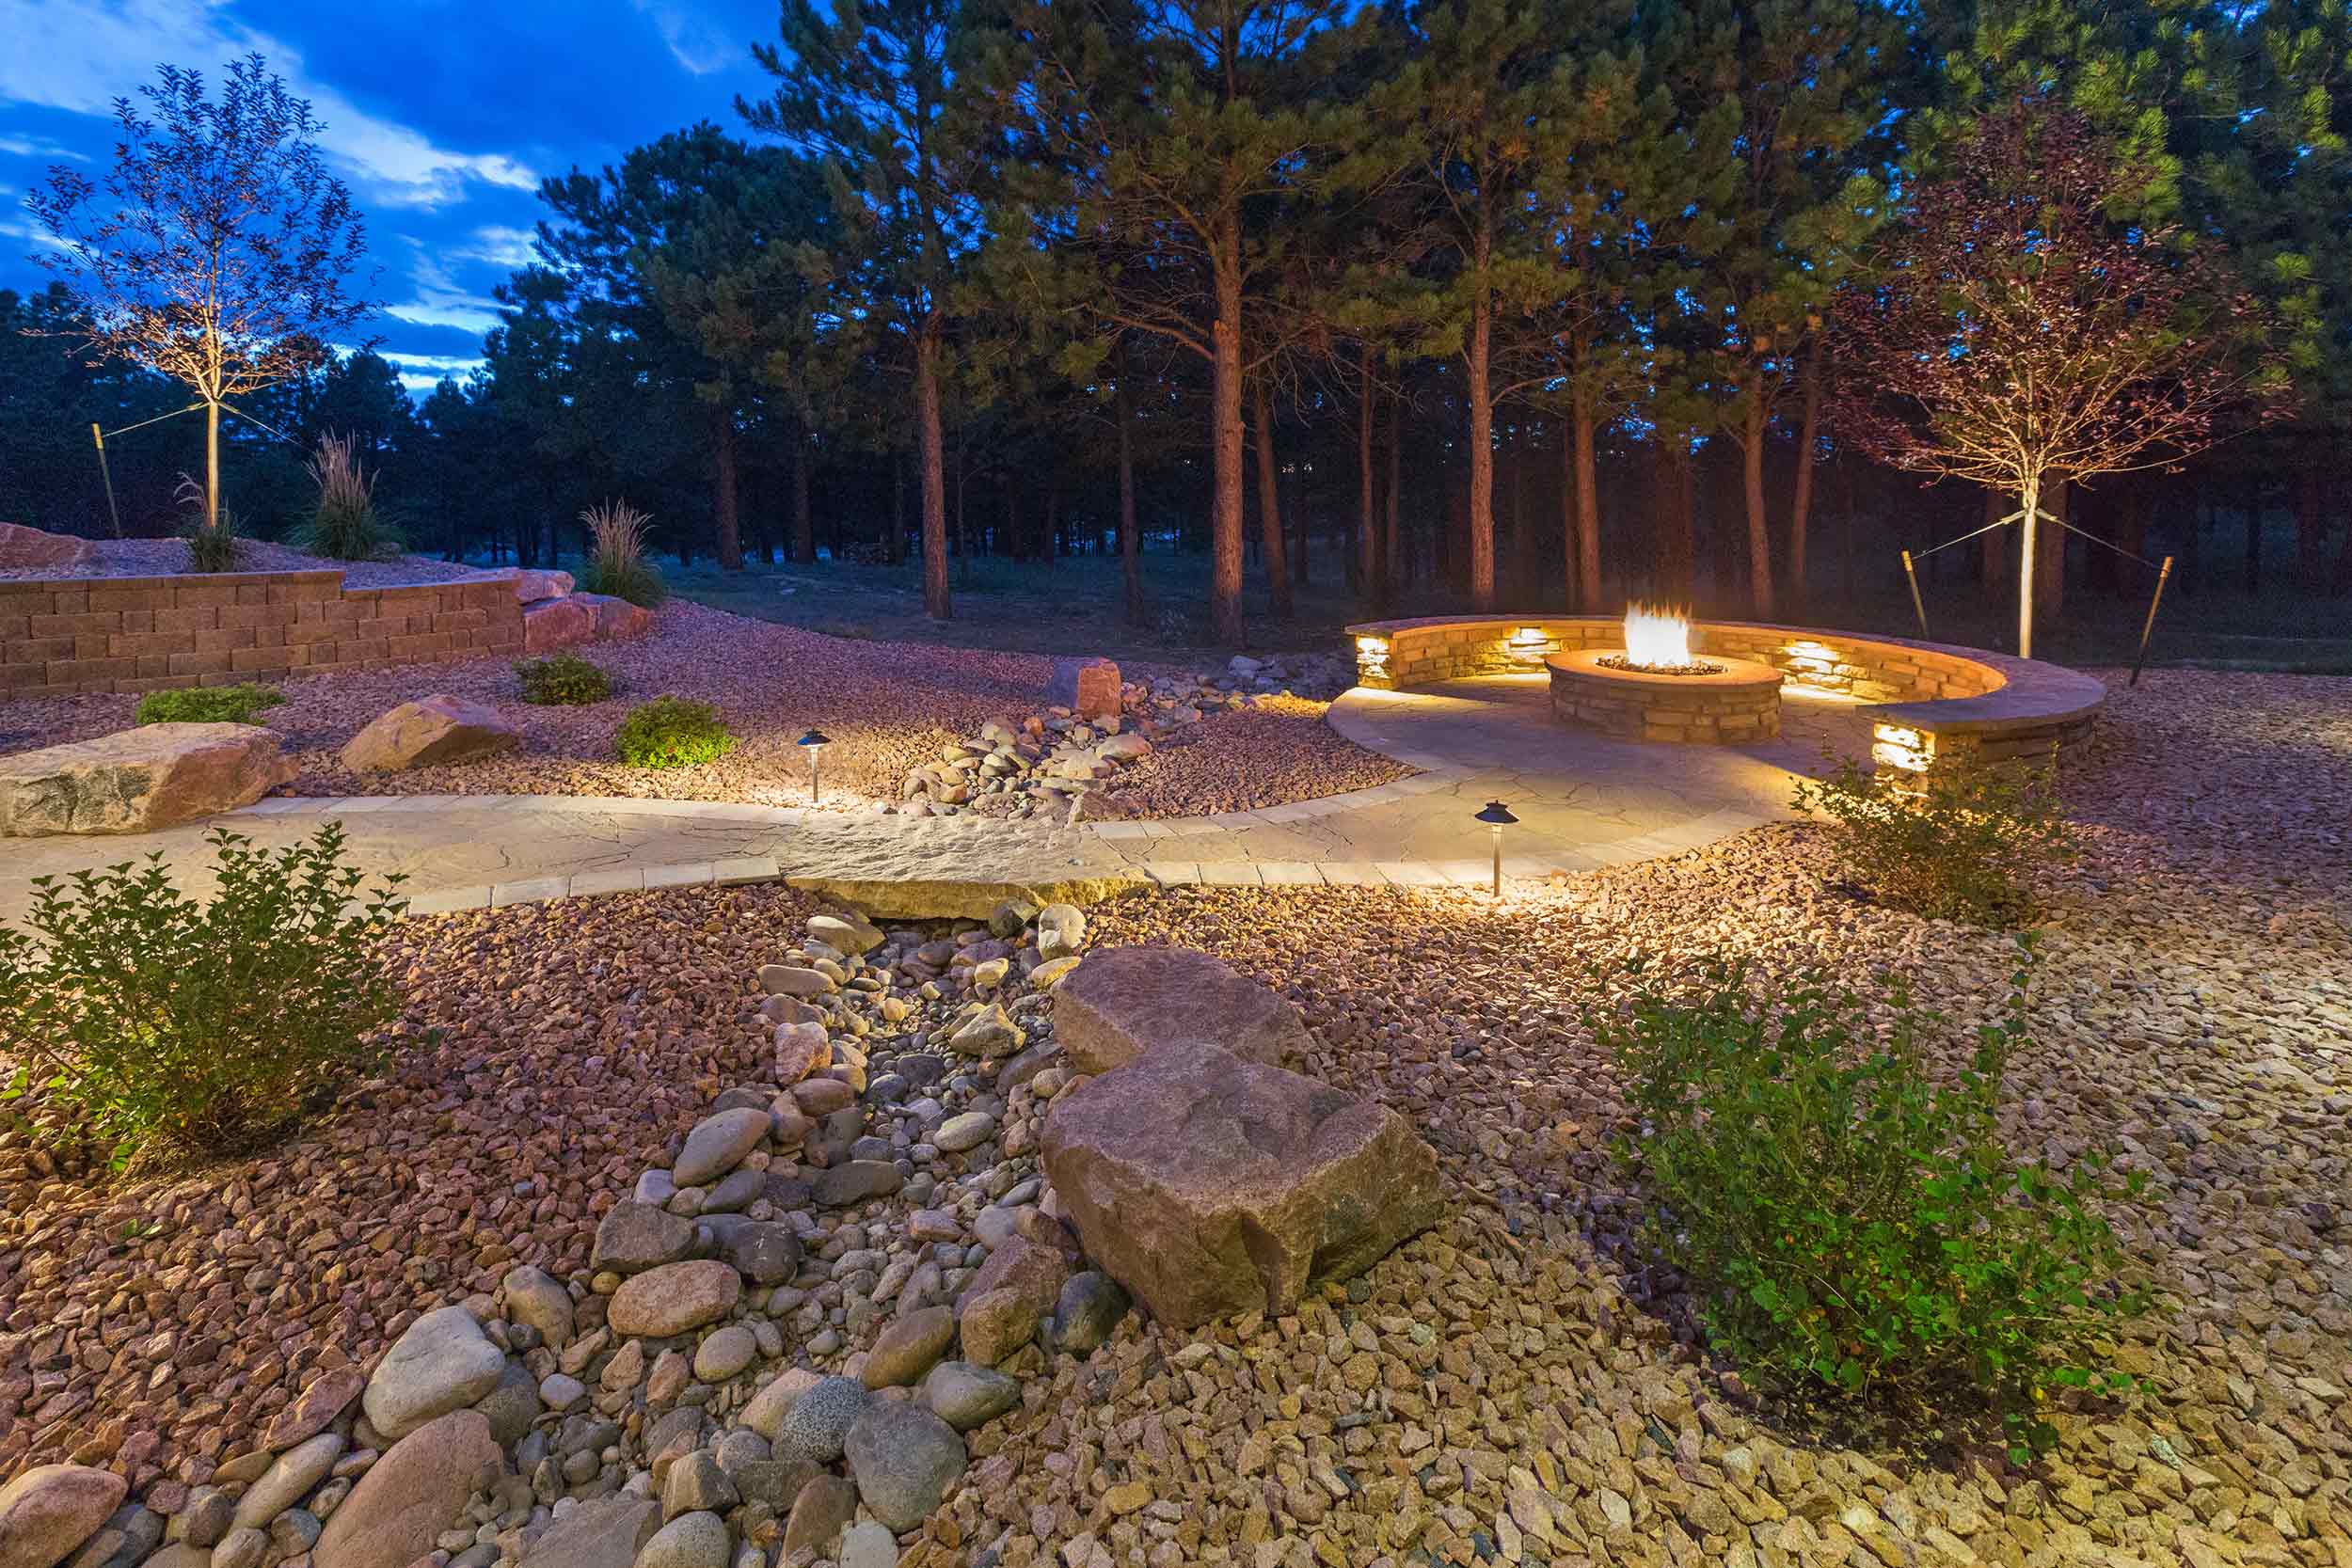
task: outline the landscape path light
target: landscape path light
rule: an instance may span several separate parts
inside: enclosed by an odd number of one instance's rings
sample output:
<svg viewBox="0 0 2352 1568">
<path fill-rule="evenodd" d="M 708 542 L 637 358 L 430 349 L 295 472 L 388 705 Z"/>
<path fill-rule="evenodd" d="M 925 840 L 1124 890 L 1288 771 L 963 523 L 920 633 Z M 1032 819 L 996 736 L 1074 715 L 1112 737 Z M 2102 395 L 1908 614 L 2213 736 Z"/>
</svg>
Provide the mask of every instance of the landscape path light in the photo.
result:
<svg viewBox="0 0 2352 1568">
<path fill-rule="evenodd" d="M 799 738 L 797 744 L 805 750 L 809 759 L 812 806 L 818 801 L 818 763 L 822 750 L 829 742 L 829 737 L 812 727 Z"/>
<path fill-rule="evenodd" d="M 1494 896 L 1500 898 L 1503 827 L 1518 822 L 1516 816 L 1501 800 L 1490 800 L 1476 816 L 1477 820 L 1490 825 L 1493 847 L 1493 868 L 1492 890 Z"/>
</svg>

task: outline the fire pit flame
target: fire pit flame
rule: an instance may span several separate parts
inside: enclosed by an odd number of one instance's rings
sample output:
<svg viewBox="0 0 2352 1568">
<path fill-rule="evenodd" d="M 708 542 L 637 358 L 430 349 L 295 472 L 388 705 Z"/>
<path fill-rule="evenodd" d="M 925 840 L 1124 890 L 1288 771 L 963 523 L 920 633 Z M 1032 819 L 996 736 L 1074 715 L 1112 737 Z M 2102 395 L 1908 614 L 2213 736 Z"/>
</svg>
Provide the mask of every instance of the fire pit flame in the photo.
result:
<svg viewBox="0 0 2352 1568">
<path fill-rule="evenodd" d="M 1637 604 L 1629 605 L 1624 623 L 1627 664 L 1635 668 L 1660 671 L 1690 668 L 1696 663 L 1690 650 L 1691 623 L 1686 613 L 1663 608 Z"/>
</svg>

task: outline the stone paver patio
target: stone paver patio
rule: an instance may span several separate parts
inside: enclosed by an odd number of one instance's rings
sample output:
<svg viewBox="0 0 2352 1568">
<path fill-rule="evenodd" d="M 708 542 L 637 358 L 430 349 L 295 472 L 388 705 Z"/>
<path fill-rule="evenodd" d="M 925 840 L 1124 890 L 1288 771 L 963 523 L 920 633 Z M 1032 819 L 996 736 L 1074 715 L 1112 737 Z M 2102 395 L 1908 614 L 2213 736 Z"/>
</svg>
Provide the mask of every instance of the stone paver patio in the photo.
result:
<svg viewBox="0 0 2352 1568">
<path fill-rule="evenodd" d="M 1491 875 L 1490 838 L 1472 816 L 1487 800 L 1503 800 L 1521 821 L 1504 839 L 1504 875 L 1538 878 L 1689 850 L 1786 815 L 1791 774 L 1817 763 L 1825 746 L 1861 753 L 1868 733 L 1861 706 L 1790 700 L 1779 740 L 1748 747 L 1645 745 L 1568 730 L 1550 718 L 1542 676 L 1502 675 L 1460 680 L 1401 693 L 1356 689 L 1332 706 L 1328 721 L 1351 740 L 1423 770 L 1394 784 L 1324 799 L 1213 816 L 1052 827 L 968 816 L 928 818 L 701 802 L 557 796 L 287 797 L 154 834 L 9 840 L 0 876 L 0 918 L 18 918 L 31 901 L 30 880 L 162 851 L 183 886 L 204 890 L 203 832 L 225 825 L 267 846 L 294 842 L 333 819 L 345 825 L 349 858 L 371 873 L 403 873 L 417 913 L 688 884 L 778 879 L 837 892 L 898 914 L 962 913 L 1022 889 L 1082 897 L 1130 883 L 1480 885 Z"/>
</svg>

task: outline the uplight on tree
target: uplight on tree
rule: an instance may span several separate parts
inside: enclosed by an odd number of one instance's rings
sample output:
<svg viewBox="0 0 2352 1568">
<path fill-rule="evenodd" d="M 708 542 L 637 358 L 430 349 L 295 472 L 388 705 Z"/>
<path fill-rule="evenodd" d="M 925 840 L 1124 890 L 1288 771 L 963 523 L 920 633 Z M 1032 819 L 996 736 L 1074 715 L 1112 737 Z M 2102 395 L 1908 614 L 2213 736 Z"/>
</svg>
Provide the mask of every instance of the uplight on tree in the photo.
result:
<svg viewBox="0 0 2352 1568">
<path fill-rule="evenodd" d="M 26 199 L 29 212 L 57 244 L 38 258 L 66 282 L 78 314 L 77 336 L 92 362 L 126 359 L 188 387 L 207 415 L 204 526 L 220 524 L 219 420 L 233 400 L 317 370 L 374 306 L 348 293 L 365 252 L 364 226 L 346 187 L 326 170 L 316 140 L 323 126 L 255 53 L 230 66 L 218 102 L 208 98 L 200 72 L 166 64 L 156 83 L 115 103 L 119 136 L 112 168 L 98 182 L 61 166 Z"/>
</svg>

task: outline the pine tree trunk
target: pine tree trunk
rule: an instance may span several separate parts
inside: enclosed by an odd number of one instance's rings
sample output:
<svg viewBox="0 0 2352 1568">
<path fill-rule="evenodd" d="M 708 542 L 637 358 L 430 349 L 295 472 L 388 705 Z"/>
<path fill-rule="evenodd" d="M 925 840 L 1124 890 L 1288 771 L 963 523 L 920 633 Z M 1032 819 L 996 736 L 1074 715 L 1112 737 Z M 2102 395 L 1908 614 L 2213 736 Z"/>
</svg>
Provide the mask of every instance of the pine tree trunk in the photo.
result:
<svg viewBox="0 0 2352 1568">
<path fill-rule="evenodd" d="M 1376 391 L 1373 377 L 1373 350 L 1368 343 L 1359 352 L 1360 397 L 1358 449 L 1359 500 L 1359 570 L 1360 590 L 1369 603 L 1376 606 L 1383 598 L 1382 568 L 1374 462 L 1374 427 L 1376 415 Z"/>
<path fill-rule="evenodd" d="M 1221 645 L 1238 647 L 1246 636 L 1242 610 L 1244 393 L 1242 359 L 1242 281 L 1239 269 L 1237 219 L 1219 236 L 1223 252 L 1216 266 L 1216 314 L 1213 323 L 1212 408 L 1213 475 L 1211 619 L 1213 639 Z"/>
<path fill-rule="evenodd" d="M 1565 609 L 1573 610 L 1581 608 L 1579 509 L 1576 467 L 1574 422 L 1572 419 L 1561 421 L 1561 519 L 1563 531 L 1562 564 L 1564 591 L 1561 602 Z"/>
<path fill-rule="evenodd" d="M 1409 566 L 1403 548 L 1401 518 L 1403 396 L 1391 400 L 1388 459 L 1388 481 L 1382 563 L 1382 608 L 1387 608 L 1409 579 Z M 2347 554 L 2352 556 L 2352 546 L 2347 546 Z"/>
<path fill-rule="evenodd" d="M 1590 386 L 1581 379 L 1572 391 L 1571 421 L 1575 472 L 1578 566 L 1575 577 L 1580 594 L 1579 606 L 1586 613 L 1603 612 L 1600 556 L 1600 533 L 1595 443 L 1597 418 Z"/>
<path fill-rule="evenodd" d="M 716 552 L 721 569 L 731 573 L 742 571 L 737 449 L 733 409 L 723 404 L 717 406 L 714 426 Z"/>
<path fill-rule="evenodd" d="M 2244 579 L 2245 591 L 2249 596 L 2259 594 L 2261 589 L 2264 508 L 2261 487 L 2258 483 L 2249 486 L 2244 506 L 2245 522 Z"/>
<path fill-rule="evenodd" d="M 938 378 L 939 345 L 935 335 L 927 330 L 916 339 L 917 452 L 921 475 L 921 515 L 925 611 L 935 622 L 953 618 L 948 578 L 945 482 L 945 460 Z"/>
<path fill-rule="evenodd" d="M 805 426 L 796 421 L 793 427 L 793 463 L 792 473 L 794 521 L 794 552 L 796 561 L 805 564 L 814 564 L 817 559 L 810 498 L 809 450 L 808 432 Z"/>
<path fill-rule="evenodd" d="M 1290 568 L 1280 512 L 1273 436 L 1270 390 L 1262 377 L 1251 389 L 1262 557 L 1267 573 L 1272 612 L 1278 619 L 1288 620 L 1295 616 Z"/>
<path fill-rule="evenodd" d="M 1130 625 L 1141 626 L 1150 619 L 1140 574 L 1132 427 L 1133 410 L 1123 340 L 1120 347 L 1115 388 L 1118 445 L 1120 538 L 1125 618 Z"/>
<path fill-rule="evenodd" d="M 1774 592 L 1763 476 L 1766 414 L 1763 394 L 1763 373 L 1760 368 L 1751 371 L 1747 381 L 1742 437 L 1742 476 L 1747 527 L 1751 601 L 1756 615 L 1769 622 L 1775 612 Z"/>
<path fill-rule="evenodd" d="M 1057 487 L 1049 487 L 1042 518 L 1044 563 L 1050 568 L 1057 565 L 1062 547 L 1060 533 L 1060 499 Z"/>
<path fill-rule="evenodd" d="M 1817 348 L 1807 355 L 1802 372 L 1804 379 L 1796 471 L 1794 479 L 1788 555 L 1788 575 L 1792 603 L 1801 607 L 1807 601 L 1808 528 L 1813 497 L 1822 389 L 1822 372 Z"/>
<path fill-rule="evenodd" d="M 1469 404 L 1469 459 L 1467 590 L 1474 610 L 1491 611 L 1495 603 L 1495 579 L 1493 495 L 1494 467 L 1490 378 L 1492 304 L 1486 287 L 1482 255 L 1477 295 L 1472 304 L 1470 341 L 1466 353 L 1465 395 Z"/>
</svg>

